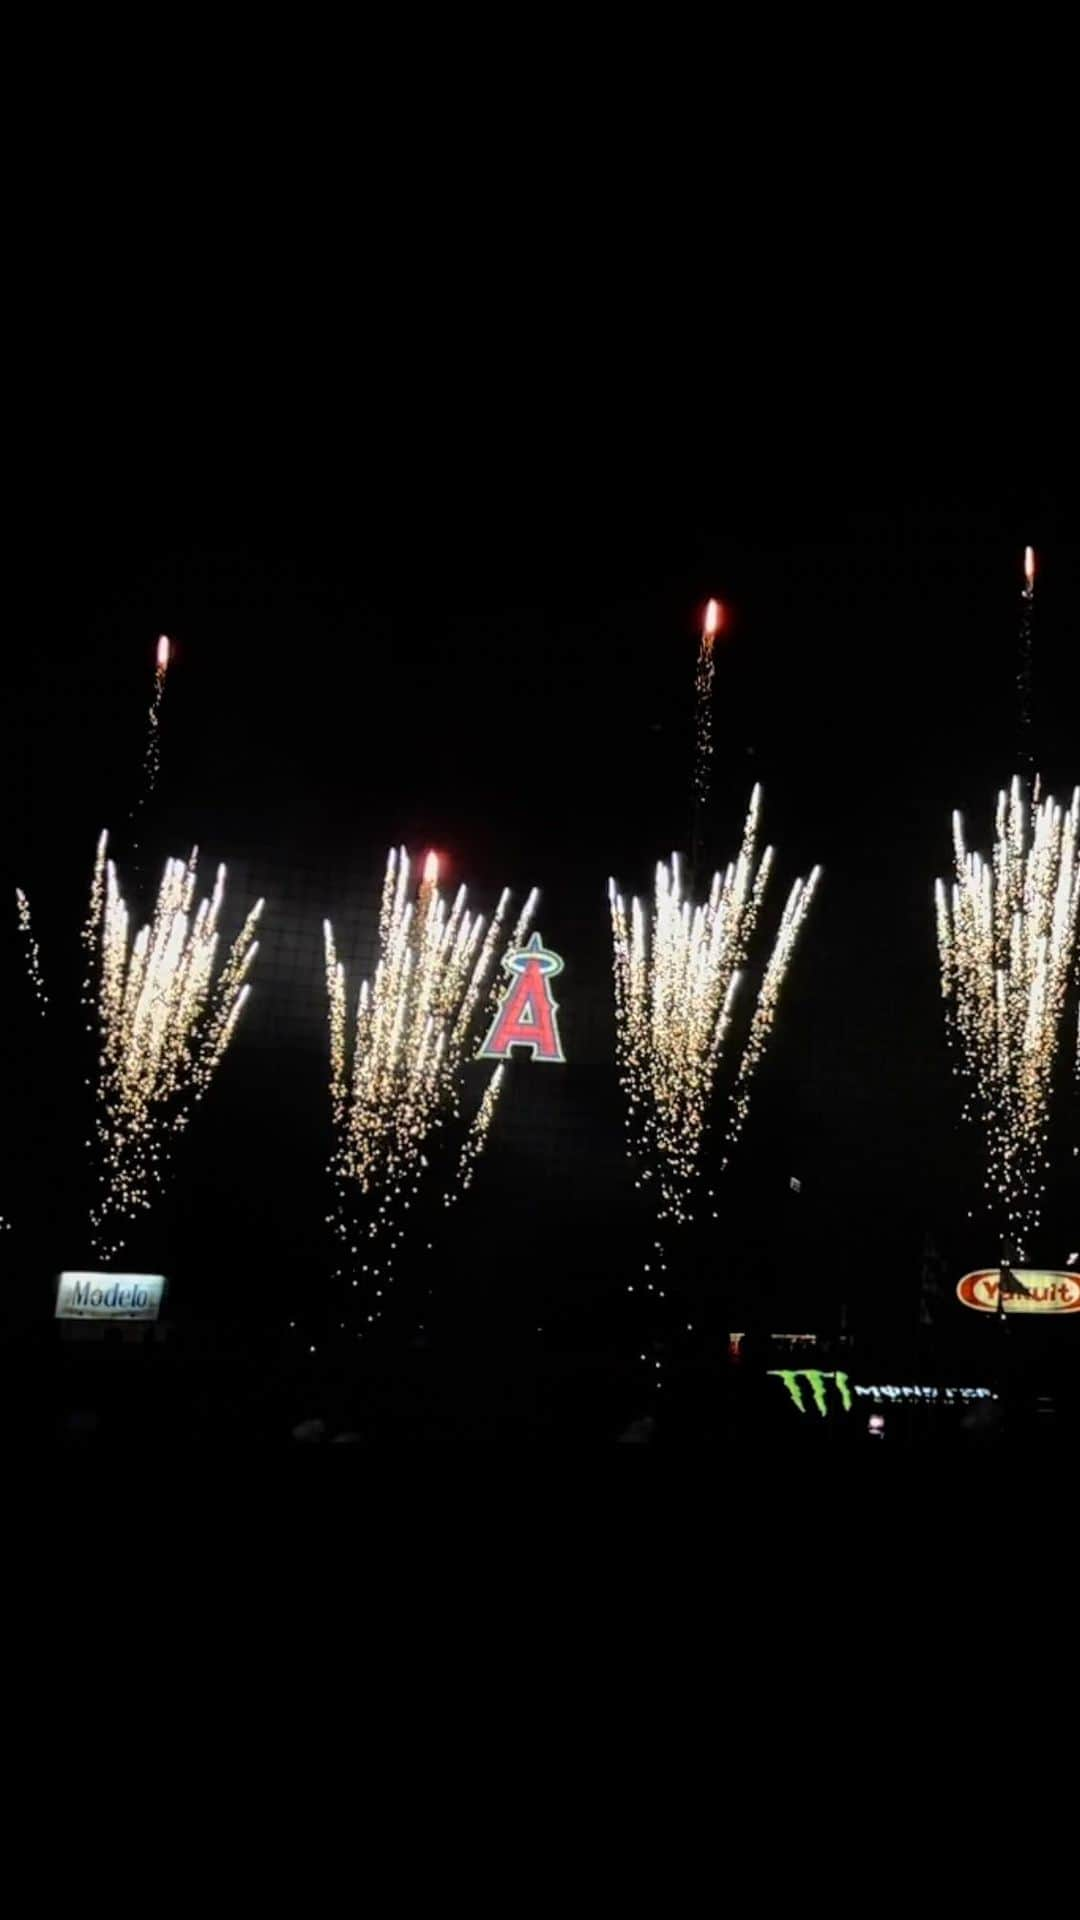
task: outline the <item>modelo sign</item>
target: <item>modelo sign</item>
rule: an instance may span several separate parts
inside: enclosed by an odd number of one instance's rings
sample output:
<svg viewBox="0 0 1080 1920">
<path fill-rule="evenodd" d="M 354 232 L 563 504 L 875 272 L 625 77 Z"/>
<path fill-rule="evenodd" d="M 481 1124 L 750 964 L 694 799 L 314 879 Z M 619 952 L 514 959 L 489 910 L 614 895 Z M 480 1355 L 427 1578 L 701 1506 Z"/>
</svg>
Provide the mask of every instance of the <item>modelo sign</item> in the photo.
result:
<svg viewBox="0 0 1080 1920">
<path fill-rule="evenodd" d="M 1007 1290 L 1002 1304 L 1005 1313 L 1066 1313 L 1080 1311 L 1080 1276 L 1066 1272 L 1010 1269 L 1018 1291 Z M 982 1311 L 997 1313 L 999 1307 L 1000 1269 L 969 1273 L 957 1284 L 958 1299 L 966 1306 Z"/>
<path fill-rule="evenodd" d="M 55 1317 L 68 1320 L 155 1321 L 158 1317 L 165 1286 L 164 1277 L 160 1275 L 65 1272 L 59 1276 Z"/>
</svg>

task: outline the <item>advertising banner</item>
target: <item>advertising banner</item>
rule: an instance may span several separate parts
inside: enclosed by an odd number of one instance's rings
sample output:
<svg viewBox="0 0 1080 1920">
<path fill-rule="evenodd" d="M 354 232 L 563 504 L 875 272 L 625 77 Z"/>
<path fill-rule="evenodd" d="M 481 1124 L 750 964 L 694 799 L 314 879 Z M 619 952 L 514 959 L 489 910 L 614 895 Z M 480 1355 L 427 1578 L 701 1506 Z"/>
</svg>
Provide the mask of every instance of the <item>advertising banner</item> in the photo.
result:
<svg viewBox="0 0 1080 1920">
<path fill-rule="evenodd" d="M 55 1315 L 57 1319 L 107 1321 L 155 1321 L 158 1317 L 165 1287 L 164 1275 L 114 1274 L 87 1272 L 64 1272 L 59 1275 Z"/>
<path fill-rule="evenodd" d="M 1080 1275 L 1062 1271 L 1012 1269 L 1011 1284 L 1006 1286 L 1003 1309 L 1006 1314 L 1019 1313 L 1057 1314 L 1080 1311 Z M 1000 1269 L 972 1272 L 958 1282 L 957 1295 L 962 1304 L 980 1311 L 995 1312 L 999 1311 Z"/>
</svg>

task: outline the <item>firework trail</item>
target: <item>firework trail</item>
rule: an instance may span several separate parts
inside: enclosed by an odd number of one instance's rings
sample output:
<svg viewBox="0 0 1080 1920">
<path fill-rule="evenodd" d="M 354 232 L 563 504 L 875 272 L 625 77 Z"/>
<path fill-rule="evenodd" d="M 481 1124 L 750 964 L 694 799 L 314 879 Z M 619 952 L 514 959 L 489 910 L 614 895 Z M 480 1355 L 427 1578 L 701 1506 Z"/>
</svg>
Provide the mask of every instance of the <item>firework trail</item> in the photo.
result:
<svg viewBox="0 0 1080 1920">
<path fill-rule="evenodd" d="M 135 824 L 152 797 L 160 771 L 161 753 L 161 710 L 172 645 L 167 635 L 160 635 L 157 643 L 154 686 L 148 713 L 147 736 L 142 769 L 142 787 L 129 817 Z"/>
<path fill-rule="evenodd" d="M 613 880 L 608 884 L 613 936 L 617 1042 L 620 1077 L 625 1096 L 628 1153 L 636 1169 L 636 1185 L 647 1192 L 658 1227 L 682 1225 L 691 1219 L 693 1195 L 715 1082 L 731 1027 L 735 998 L 773 863 L 772 849 L 757 853 L 761 790 L 754 788 L 738 858 L 714 876 L 707 900 L 697 904 L 685 893 L 679 856 L 657 866 L 651 918 L 639 898 L 627 905 Z M 728 1137 L 729 1147 L 745 1122 L 751 1080 L 765 1052 L 796 942 L 810 908 L 819 876 L 817 869 L 792 889 L 763 979 L 734 1082 Z M 664 1271 L 663 1243 L 658 1238 L 653 1248 L 659 1270 Z"/>
<path fill-rule="evenodd" d="M 1032 729 L 1033 618 L 1035 575 L 1035 555 L 1032 546 L 1026 546 L 1024 554 L 1024 584 L 1021 596 L 1021 616 L 1017 688 L 1020 729 L 1020 765 L 1025 777 L 1030 778 L 1033 764 L 1031 743 Z"/>
<path fill-rule="evenodd" d="M 257 902 L 214 979 L 227 869 L 219 866 L 212 894 L 200 901 L 193 914 L 198 854 L 195 848 L 187 861 L 167 860 L 151 919 L 133 938 L 129 915 L 103 833 L 98 843 L 88 916 L 82 935 L 88 963 L 83 997 L 98 1037 L 96 1134 L 100 1157 L 99 1196 L 90 1213 L 96 1252 L 110 1258 L 124 1246 L 119 1234 L 123 1222 L 147 1209 L 165 1177 L 170 1144 L 189 1125 L 193 1106 L 203 1098 L 231 1040 L 251 988 L 246 979 L 259 947 L 254 935 L 264 902 Z"/>
<path fill-rule="evenodd" d="M 937 881 L 935 899 L 942 994 L 950 1043 L 964 1091 L 964 1118 L 978 1126 L 984 1139 L 986 1204 L 999 1223 L 1003 1263 L 1026 1258 L 1029 1239 L 1039 1224 L 1052 1087 L 1076 949 L 1080 896 L 1080 788 L 1075 789 L 1069 811 L 1035 788 L 1030 797 L 1019 776 L 998 796 L 994 850 L 990 860 L 966 847 L 962 816 L 953 814 L 955 873 L 951 885 Z"/>
<path fill-rule="evenodd" d="M 703 840 L 705 815 L 711 784 L 713 750 L 712 713 L 715 639 L 722 623 L 722 607 L 715 598 L 707 602 L 700 639 L 695 678 L 695 734 L 692 788 L 692 832 L 691 867 L 696 872 Z"/>
<path fill-rule="evenodd" d="M 815 867 L 807 880 L 797 879 L 793 885 L 783 911 L 780 927 L 765 972 L 732 1092 L 730 1117 L 726 1137 L 728 1149 L 721 1166 L 728 1166 L 730 1152 L 743 1130 L 749 1109 L 752 1078 L 764 1054 L 774 1023 L 781 993 L 796 944 L 821 876 L 821 867 Z"/>
<path fill-rule="evenodd" d="M 19 929 L 24 946 L 27 970 L 36 1005 L 43 1016 L 49 1004 L 41 967 L 39 945 L 33 933 L 29 901 L 21 888 L 15 888 Z"/>
<path fill-rule="evenodd" d="M 338 1188 L 338 1213 L 329 1217 L 350 1256 L 371 1253 L 360 1269 L 377 1282 L 376 1299 L 392 1279 L 394 1252 L 404 1238 L 404 1212 L 412 1205 L 436 1138 L 460 1118 L 464 1065 L 474 1049 L 477 1028 L 497 990 L 497 962 L 521 945 L 539 898 L 534 888 L 507 940 L 510 893 L 504 889 L 490 923 L 470 912 L 464 886 L 450 902 L 438 888 L 438 857 L 429 853 L 415 899 L 411 897 L 411 866 L 404 849 L 391 850 L 387 862 L 379 916 L 378 958 L 373 977 L 360 983 L 350 1046 L 344 965 L 338 959 L 331 922 L 324 922 L 330 1051 L 330 1096 L 335 1145 L 330 1165 Z M 458 1156 L 456 1177 L 446 1205 L 469 1186 L 488 1133 L 504 1079 L 502 1067 L 494 1069 Z M 347 1224 L 358 1197 L 368 1216 L 362 1228 Z"/>
<path fill-rule="evenodd" d="M 493 1070 L 482 1097 L 476 1114 L 471 1122 L 459 1156 L 457 1178 L 454 1185 L 444 1196 L 444 1205 L 450 1206 L 471 1186 L 477 1162 L 482 1153 L 501 1090 L 505 1070 L 504 1063 L 499 1063 Z"/>
</svg>

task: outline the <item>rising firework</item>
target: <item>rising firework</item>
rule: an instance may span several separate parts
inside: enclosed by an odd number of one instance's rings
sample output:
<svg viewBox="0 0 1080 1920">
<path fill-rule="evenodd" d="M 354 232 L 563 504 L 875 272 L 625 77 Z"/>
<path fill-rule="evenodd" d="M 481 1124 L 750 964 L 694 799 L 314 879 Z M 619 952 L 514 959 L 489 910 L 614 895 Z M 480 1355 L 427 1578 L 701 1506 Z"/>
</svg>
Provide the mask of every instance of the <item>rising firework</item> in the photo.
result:
<svg viewBox="0 0 1080 1920">
<path fill-rule="evenodd" d="M 511 894 L 504 890 L 490 923 L 468 911 L 464 886 L 450 904 L 438 887 L 438 857 L 429 854 L 415 900 L 410 896 L 411 865 L 403 848 L 389 853 L 380 909 L 378 958 L 373 979 L 361 982 L 350 1048 L 344 966 L 338 958 L 331 923 L 324 922 L 330 1041 L 330 1088 L 335 1147 L 331 1165 L 338 1186 L 339 1210 L 334 1223 L 351 1256 L 370 1254 L 360 1267 L 377 1282 L 376 1298 L 391 1279 L 394 1254 L 404 1235 L 403 1212 L 411 1206 L 438 1134 L 460 1118 L 464 1063 L 474 1053 L 477 1030 L 489 1014 L 497 960 L 520 946 L 536 908 L 538 893 L 531 892 L 508 939 L 505 933 Z M 505 1074 L 502 1065 L 495 1067 L 459 1152 L 456 1175 L 446 1195 L 447 1205 L 469 1185 L 493 1117 Z M 358 1199 L 366 1217 L 360 1227 L 349 1224 Z"/>
<path fill-rule="evenodd" d="M 717 1076 L 731 1027 L 737 991 L 773 863 L 772 849 L 756 854 L 761 790 L 754 788 L 738 858 L 713 878 L 708 900 L 698 904 L 686 895 L 679 856 L 657 866 L 651 919 L 637 897 L 627 907 L 613 880 L 608 884 L 612 918 L 618 1059 L 627 1105 L 627 1143 L 639 1187 L 645 1190 L 658 1224 L 681 1225 L 692 1219 L 693 1194 Z M 790 961 L 820 876 L 818 869 L 792 887 L 765 973 L 733 1083 L 727 1135 L 728 1152 L 745 1123 L 752 1079 L 767 1046 Z M 663 1267 L 662 1242 L 656 1241 L 657 1265 Z"/>
<path fill-rule="evenodd" d="M 16 887 L 17 916 L 25 954 L 27 971 L 35 1001 L 40 1013 L 44 1014 L 48 1005 L 48 998 L 44 983 L 38 943 L 33 932 L 29 901 L 21 888 Z"/>
<path fill-rule="evenodd" d="M 100 1190 L 90 1218 L 97 1252 L 111 1258 L 124 1244 L 118 1236 L 122 1223 L 147 1208 L 165 1176 L 169 1145 L 189 1124 L 193 1106 L 202 1099 L 226 1051 L 250 991 L 246 978 L 259 947 L 254 934 L 264 903 L 257 901 L 214 980 L 226 870 L 219 866 L 213 891 L 192 913 L 196 884 L 197 848 L 186 862 L 167 860 L 151 920 L 132 939 L 129 915 L 103 833 L 97 849 L 89 913 L 83 935 L 88 964 L 84 996 L 98 1034 L 96 1133 L 100 1156 Z"/>
<path fill-rule="evenodd" d="M 160 769 L 161 708 L 171 653 L 171 644 L 167 635 L 160 635 L 157 643 L 154 684 L 147 718 L 147 735 L 142 772 L 142 785 L 131 815 L 132 820 L 136 821 L 143 808 L 149 803 L 155 789 Z"/>
<path fill-rule="evenodd" d="M 1017 681 L 1017 689 L 1022 767 L 1025 776 L 1030 776 L 1032 765 L 1032 724 L 1033 624 L 1036 563 L 1034 549 L 1028 545 L 1024 552 L 1024 583 L 1021 595 L 1021 611 Z"/>
<path fill-rule="evenodd" d="M 692 830 L 692 862 L 696 867 L 704 831 L 704 820 L 711 783 L 713 747 L 712 728 L 712 708 L 714 677 L 714 651 L 716 636 L 722 624 L 722 606 L 712 597 L 706 606 L 700 639 L 695 678 L 695 733 L 692 790 L 693 825 Z"/>
<path fill-rule="evenodd" d="M 1074 793 L 1069 811 L 1035 789 L 1032 799 L 1018 777 L 998 796 L 994 851 L 990 859 L 967 849 L 961 815 L 953 814 L 955 876 L 951 886 L 938 880 L 935 895 L 943 999 L 956 1070 L 964 1085 L 964 1116 L 979 1127 L 984 1139 L 986 1200 L 999 1225 L 1003 1262 L 1027 1258 L 1029 1238 L 1038 1226 L 1044 1179 L 1051 1094 L 1077 940 L 1080 905 L 1080 787 Z"/>
</svg>

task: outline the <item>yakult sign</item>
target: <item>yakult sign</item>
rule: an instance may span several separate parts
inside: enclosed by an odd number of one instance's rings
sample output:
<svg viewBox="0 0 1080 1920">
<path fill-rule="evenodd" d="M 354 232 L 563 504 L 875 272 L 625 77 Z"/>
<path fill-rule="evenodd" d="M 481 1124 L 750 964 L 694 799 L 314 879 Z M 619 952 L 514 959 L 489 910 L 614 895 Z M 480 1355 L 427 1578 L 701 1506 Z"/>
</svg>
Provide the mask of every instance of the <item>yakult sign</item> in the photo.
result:
<svg viewBox="0 0 1080 1920">
<path fill-rule="evenodd" d="M 1041 1271 L 1014 1269 L 1012 1273 L 1012 1287 L 1007 1287 L 1002 1305 L 1005 1313 L 1066 1313 L 1080 1311 L 1080 1275 L 1063 1271 Z M 999 1306 L 1000 1270 L 983 1270 L 966 1275 L 957 1285 L 958 1299 L 966 1306 L 987 1312 L 997 1312 Z"/>
<path fill-rule="evenodd" d="M 165 1285 L 164 1275 L 64 1272 L 59 1276 L 55 1317 L 63 1319 L 127 1321 L 152 1321 L 158 1318 Z"/>
</svg>

